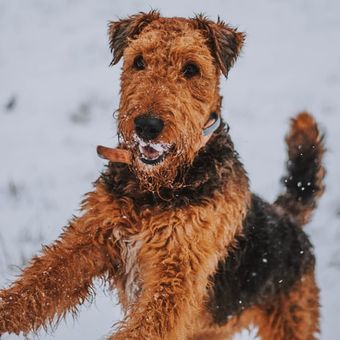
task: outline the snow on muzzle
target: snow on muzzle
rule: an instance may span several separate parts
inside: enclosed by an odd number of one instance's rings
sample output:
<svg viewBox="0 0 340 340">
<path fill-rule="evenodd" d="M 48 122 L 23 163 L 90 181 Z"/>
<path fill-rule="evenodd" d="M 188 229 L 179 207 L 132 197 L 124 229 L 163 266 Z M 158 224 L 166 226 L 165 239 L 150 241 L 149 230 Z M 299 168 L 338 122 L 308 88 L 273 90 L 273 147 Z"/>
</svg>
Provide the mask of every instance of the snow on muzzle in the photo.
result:
<svg viewBox="0 0 340 340">
<path fill-rule="evenodd" d="M 139 157 L 142 162 L 146 164 L 153 165 L 157 164 L 163 161 L 167 152 L 169 151 L 171 145 L 167 143 L 161 143 L 163 142 L 156 143 L 148 141 L 145 141 L 137 136 L 135 136 L 135 140 L 136 144 L 138 147 Z"/>
</svg>

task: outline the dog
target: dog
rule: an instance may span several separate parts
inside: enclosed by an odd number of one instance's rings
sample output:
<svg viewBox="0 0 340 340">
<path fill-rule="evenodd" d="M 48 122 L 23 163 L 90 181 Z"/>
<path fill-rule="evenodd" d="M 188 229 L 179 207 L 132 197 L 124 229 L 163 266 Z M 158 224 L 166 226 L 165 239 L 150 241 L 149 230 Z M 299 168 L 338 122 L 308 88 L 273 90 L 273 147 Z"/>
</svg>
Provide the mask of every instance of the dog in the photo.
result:
<svg viewBox="0 0 340 340">
<path fill-rule="evenodd" d="M 54 245 L 44 247 L 40 256 L 34 258 L 12 285 L 0 292 L 0 333 L 28 334 L 62 319 L 68 313 L 77 313 L 77 307 L 93 294 L 93 278 L 101 278 L 117 289 L 120 302 L 125 313 L 124 321 L 119 322 L 110 339 L 227 339 L 252 324 L 257 326 L 261 339 L 315 339 L 319 331 L 319 293 L 314 274 L 315 260 L 311 243 L 302 228 L 309 220 L 324 189 L 323 179 L 325 172 L 322 160 L 325 148 L 322 135 L 313 117 L 307 112 L 299 113 L 292 121 L 286 140 L 288 148 L 287 175 L 282 179 L 285 189 L 272 205 L 250 192 L 247 175 L 231 140 L 227 126 L 221 117 L 220 74 L 227 75 L 241 51 L 245 35 L 219 19 L 215 22 L 201 15 L 191 18 L 164 18 L 155 10 L 110 23 L 108 30 L 114 65 L 124 58 L 121 77 L 121 95 L 118 113 L 119 144 L 117 149 L 102 148 L 99 152 L 110 161 L 82 203 L 82 214 L 73 218 Z"/>
</svg>

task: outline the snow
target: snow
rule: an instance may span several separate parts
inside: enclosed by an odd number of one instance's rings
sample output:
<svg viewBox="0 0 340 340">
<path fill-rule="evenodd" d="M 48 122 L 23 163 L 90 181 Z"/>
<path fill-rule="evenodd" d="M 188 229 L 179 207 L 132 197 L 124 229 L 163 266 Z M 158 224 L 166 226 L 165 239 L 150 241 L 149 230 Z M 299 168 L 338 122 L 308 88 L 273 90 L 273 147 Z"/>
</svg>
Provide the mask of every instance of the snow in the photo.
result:
<svg viewBox="0 0 340 340">
<path fill-rule="evenodd" d="M 328 151 L 326 157 L 327 187 L 313 220 L 306 229 L 315 246 L 317 258 L 317 279 L 321 288 L 322 318 L 322 340 L 338 340 L 338 311 L 340 307 L 340 194 L 339 189 L 340 175 L 340 130 L 340 69 L 339 20 L 340 2 L 336 0 L 286 0 L 229 1 L 211 0 L 135 1 L 117 1 L 63 0 L 55 1 L 33 0 L 0 2 L 0 220 L 0 286 L 6 286 L 14 279 L 19 267 L 45 244 L 52 242 L 73 214 L 77 212 L 82 195 L 91 189 L 91 182 L 95 180 L 105 163 L 96 156 L 96 144 L 115 145 L 117 138 L 112 114 L 118 107 L 120 66 L 109 68 L 110 56 L 106 35 L 107 22 L 141 10 L 147 11 L 151 8 L 158 8 L 167 16 L 191 16 L 195 13 L 204 12 L 213 18 L 220 16 L 247 33 L 247 42 L 243 54 L 231 72 L 227 81 L 222 80 L 222 91 L 224 98 L 224 117 L 231 127 L 231 133 L 251 179 L 253 190 L 271 201 L 277 196 L 285 158 L 284 137 L 290 118 L 299 110 L 309 110 L 314 114 L 327 134 L 326 141 Z M 103 339 L 108 335 L 113 324 L 122 317 L 114 295 L 103 292 L 99 286 L 95 304 L 83 306 L 77 320 L 70 318 L 49 335 L 39 333 L 40 339 Z M 255 338 L 254 331 L 249 335 L 246 330 L 237 339 Z M 3 339 L 18 339 L 15 335 Z"/>
</svg>

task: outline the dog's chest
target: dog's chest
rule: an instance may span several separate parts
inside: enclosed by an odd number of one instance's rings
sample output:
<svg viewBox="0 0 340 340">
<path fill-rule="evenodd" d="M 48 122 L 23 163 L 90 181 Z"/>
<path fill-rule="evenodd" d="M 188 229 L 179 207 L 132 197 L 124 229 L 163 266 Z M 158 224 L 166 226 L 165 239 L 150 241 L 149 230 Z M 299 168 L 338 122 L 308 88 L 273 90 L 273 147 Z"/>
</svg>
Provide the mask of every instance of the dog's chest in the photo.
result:
<svg viewBox="0 0 340 340">
<path fill-rule="evenodd" d="M 141 289 L 139 279 L 139 275 L 138 254 L 142 244 L 142 240 L 136 240 L 129 238 L 131 239 L 122 239 L 119 241 L 121 249 L 121 258 L 123 263 L 124 291 L 129 304 L 135 301 Z"/>
</svg>

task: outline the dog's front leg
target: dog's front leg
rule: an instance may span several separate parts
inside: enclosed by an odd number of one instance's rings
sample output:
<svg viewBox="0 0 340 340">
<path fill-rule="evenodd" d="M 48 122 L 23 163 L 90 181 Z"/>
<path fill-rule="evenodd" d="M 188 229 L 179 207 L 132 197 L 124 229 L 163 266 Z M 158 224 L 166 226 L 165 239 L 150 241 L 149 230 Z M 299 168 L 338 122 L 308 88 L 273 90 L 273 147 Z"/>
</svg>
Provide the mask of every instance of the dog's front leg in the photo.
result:
<svg viewBox="0 0 340 340">
<path fill-rule="evenodd" d="M 106 257 L 99 245 L 95 243 L 94 235 L 97 222 L 91 213 L 86 213 L 81 217 L 75 218 L 61 236 L 52 246 L 44 248 L 41 256 L 33 258 L 30 265 L 24 270 L 18 280 L 7 289 L 0 291 L 0 334 L 5 332 L 18 334 L 22 332 L 26 334 L 31 331 L 36 331 L 40 326 L 44 326 L 62 317 L 69 311 L 76 311 L 76 306 L 84 301 L 90 292 L 93 278 L 102 275 L 106 269 Z"/>
</svg>

